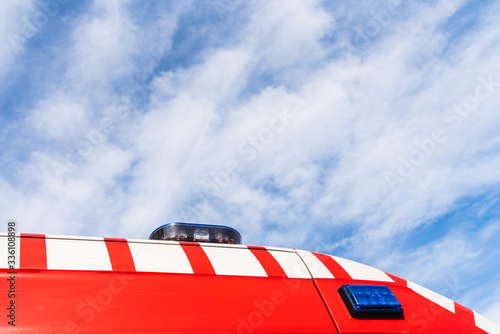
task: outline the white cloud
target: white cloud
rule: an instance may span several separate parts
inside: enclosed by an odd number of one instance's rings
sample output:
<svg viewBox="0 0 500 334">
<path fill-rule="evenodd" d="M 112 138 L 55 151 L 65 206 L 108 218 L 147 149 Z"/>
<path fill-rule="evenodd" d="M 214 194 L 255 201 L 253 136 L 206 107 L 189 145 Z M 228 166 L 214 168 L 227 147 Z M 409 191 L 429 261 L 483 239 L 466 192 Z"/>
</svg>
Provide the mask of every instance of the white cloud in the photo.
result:
<svg viewBox="0 0 500 334">
<path fill-rule="evenodd" d="M 498 302 L 488 307 L 484 313 L 481 315 L 483 315 L 489 319 L 496 322 L 498 325 L 500 322 L 500 302 Z"/>
<path fill-rule="evenodd" d="M 464 2 L 437 1 L 426 5 L 411 4 L 411 9 L 391 16 L 390 23 L 373 36 L 367 45 L 346 58 L 336 53 L 351 40 L 356 28 L 366 29 L 374 14 L 358 5 L 346 4 L 332 12 L 320 7 L 320 1 L 257 1 L 250 3 L 247 27 L 235 32 L 230 45 L 216 44 L 200 49 L 195 65 L 175 66 L 175 60 L 163 58 L 171 46 L 178 16 L 196 8 L 196 2 L 146 20 L 139 11 L 130 11 L 136 3 L 114 1 L 94 4 L 71 24 L 70 36 L 48 67 L 55 69 L 41 82 L 47 90 L 36 102 L 27 119 L 17 123 L 22 135 L 31 139 L 26 161 L 17 161 L 19 185 L 6 174 L 0 180 L 4 189 L 1 205 L 30 232 L 83 234 L 143 237 L 165 221 L 182 220 L 229 224 L 240 229 L 246 242 L 313 249 L 320 239 L 326 249 L 352 249 L 351 257 L 387 266 L 408 256 L 416 266 L 399 268 L 421 284 L 431 283 L 437 270 L 461 272 L 485 250 L 476 250 L 467 234 L 449 234 L 429 246 L 407 251 L 384 262 L 376 254 L 386 254 L 398 238 L 452 210 L 460 198 L 477 195 L 498 184 L 498 113 L 500 88 L 481 101 L 469 117 L 456 114 L 453 123 L 444 118 L 456 104 L 465 104 L 482 82 L 478 77 L 500 81 L 500 73 L 496 71 L 499 53 L 497 7 L 482 15 L 481 23 L 464 38 L 449 44 L 449 33 L 441 29 Z M 447 140 L 433 145 L 407 176 L 400 176 L 401 161 L 415 160 L 424 143 L 434 138 L 435 129 L 442 129 Z M 150 93 L 150 98 L 127 104 L 135 89 Z M 393 187 L 386 181 L 387 170 L 400 178 Z M 171 61 L 173 70 L 158 74 L 164 61 Z M 104 131 L 100 124 L 108 118 L 113 124 L 111 131 Z M 358 239 L 364 241 L 360 247 L 351 247 Z M 147 73 L 153 73 L 152 81 L 144 80 Z M 0 10 L 4 17 L 13 10 Z M 96 135 L 95 142 L 88 138 L 89 133 Z M 185 31 L 196 35 L 195 27 Z M 0 54 L 2 60 L 13 56 Z"/>
<path fill-rule="evenodd" d="M 257 58 L 259 66 L 268 71 L 285 68 L 289 70 L 292 65 L 300 67 L 319 61 L 326 55 L 320 41 L 327 32 L 335 26 L 331 17 L 320 6 L 320 1 L 312 1 L 306 2 L 295 0 L 286 2 L 286 4 L 280 1 L 256 1 L 253 7 L 252 19 L 245 34 L 245 42 L 253 46 L 254 50 L 253 56 Z"/>
<path fill-rule="evenodd" d="M 211 173 L 223 171 L 227 162 L 239 158 L 237 146 L 266 126 L 273 109 L 287 108 L 300 116 L 280 135 L 239 172 L 233 173 L 231 188 L 225 189 L 220 196 L 231 208 L 233 195 L 246 188 L 246 206 L 259 207 L 263 192 L 253 189 L 267 179 L 272 179 L 280 189 L 295 188 L 289 193 L 296 202 L 282 207 L 282 215 L 297 206 L 313 191 L 313 210 L 306 212 L 314 222 L 329 217 L 324 223 L 350 224 L 354 221 L 367 225 L 372 236 L 388 239 L 399 231 L 408 230 L 446 211 L 456 200 L 490 182 L 498 182 L 491 169 L 496 163 L 495 158 L 472 164 L 452 160 L 465 152 L 461 141 L 469 141 L 475 134 L 461 133 L 435 149 L 436 153 L 428 158 L 416 174 L 406 179 L 398 189 L 392 191 L 384 177 L 384 171 L 397 169 L 400 156 L 407 159 L 416 147 L 414 141 L 426 139 L 435 128 L 449 125 L 442 120 L 446 110 L 475 90 L 478 76 L 490 74 L 495 62 L 495 49 L 485 50 L 481 57 L 481 67 L 477 68 L 478 60 L 462 56 L 462 64 L 453 67 L 438 58 L 434 50 L 445 38 L 434 28 L 459 7 L 439 4 L 447 8 L 424 8 L 424 13 L 435 13 L 421 22 L 423 14 L 418 12 L 415 19 L 402 23 L 394 22 L 374 54 L 361 61 L 333 61 L 320 71 L 307 77 L 308 81 L 297 91 L 289 91 L 283 87 L 263 91 L 246 101 L 239 101 L 234 109 L 225 107 L 223 101 L 233 101 L 254 68 L 258 68 L 260 63 L 268 64 L 267 47 L 246 42 L 234 49 L 207 52 L 205 63 L 176 74 L 170 73 L 156 82 L 159 97 L 152 112 L 140 123 L 137 140 L 141 159 L 152 162 L 139 165 L 144 169 L 135 181 L 156 189 L 152 194 L 159 194 L 167 187 L 186 195 L 186 189 L 202 188 L 211 181 Z M 261 27 L 272 27 L 289 18 L 293 22 L 309 22 L 292 16 L 256 15 L 247 32 L 252 37 L 254 24 L 260 27 L 256 34 L 265 42 Z M 322 12 L 318 26 L 313 24 L 307 41 L 319 47 L 318 41 L 331 25 L 327 15 Z M 285 59 L 303 46 L 291 38 L 282 38 L 291 43 L 285 48 L 277 47 L 272 53 L 274 59 Z M 492 110 L 499 100 L 491 99 L 484 104 L 484 109 Z M 178 97 L 163 104 L 160 97 L 169 95 L 169 91 Z M 419 55 L 430 61 L 423 68 L 416 60 Z M 480 36 L 489 35 L 495 26 L 485 26 Z M 321 164 L 332 160 L 334 168 L 325 170 Z M 187 157 L 195 166 L 177 165 Z M 485 110 L 484 124 L 495 122 Z M 155 182 L 146 179 L 145 175 L 159 175 Z M 272 211 L 272 205 L 264 205 L 261 213 Z M 318 185 L 317 179 L 322 172 L 325 184 Z M 205 184 L 193 184 L 193 180 L 207 179 Z M 164 209 L 152 209 L 160 212 L 157 217 L 168 214 Z M 304 15 L 308 17 L 315 6 L 309 6 Z M 267 6 L 257 7 L 260 13 L 265 13 Z M 149 193 L 139 186 L 138 194 Z M 272 33 L 289 33 L 286 28 Z M 398 28 L 402 28 L 405 33 L 397 34 Z M 168 158 L 157 153 L 168 152 Z M 172 197 L 164 197 L 167 203 Z"/>
<path fill-rule="evenodd" d="M 16 57 L 24 48 L 26 42 L 27 30 L 31 27 L 30 20 L 30 14 L 32 14 L 35 9 L 34 5 L 30 0 L 14 1 L 3 1 L 0 5 L 0 39 L 3 45 L 0 49 L 0 77 L 4 81 L 4 76 L 15 63 L 14 61 Z"/>
<path fill-rule="evenodd" d="M 87 114 L 88 106 L 79 101 L 75 101 L 74 97 L 59 93 L 57 93 L 46 100 L 41 101 L 35 110 L 31 114 L 26 122 L 29 127 L 35 129 L 45 137 L 52 138 L 67 139 L 82 135 L 82 128 L 88 125 Z"/>
</svg>

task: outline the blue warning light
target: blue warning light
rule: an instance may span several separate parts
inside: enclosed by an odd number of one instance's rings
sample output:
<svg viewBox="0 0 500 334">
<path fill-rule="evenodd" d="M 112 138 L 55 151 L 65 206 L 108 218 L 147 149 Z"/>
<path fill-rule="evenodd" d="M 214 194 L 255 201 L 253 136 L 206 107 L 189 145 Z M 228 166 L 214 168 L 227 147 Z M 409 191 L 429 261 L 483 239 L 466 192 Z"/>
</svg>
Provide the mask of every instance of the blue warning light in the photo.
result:
<svg viewBox="0 0 500 334">
<path fill-rule="evenodd" d="M 404 319 L 404 313 L 403 308 L 396 297 L 388 286 L 380 285 L 343 285 L 338 291 L 352 317 L 360 319 Z"/>
</svg>

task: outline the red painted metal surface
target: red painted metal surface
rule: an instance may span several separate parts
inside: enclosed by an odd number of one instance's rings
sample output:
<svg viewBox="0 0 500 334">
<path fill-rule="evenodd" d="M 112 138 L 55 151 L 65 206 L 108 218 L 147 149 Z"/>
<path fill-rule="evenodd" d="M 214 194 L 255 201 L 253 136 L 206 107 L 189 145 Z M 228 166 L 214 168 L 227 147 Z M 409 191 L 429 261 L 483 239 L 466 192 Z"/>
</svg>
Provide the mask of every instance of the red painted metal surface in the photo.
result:
<svg viewBox="0 0 500 334">
<path fill-rule="evenodd" d="M 139 241 L 109 238 L 99 239 L 72 238 L 22 234 L 19 238 L 19 269 L 0 269 L 0 304 L 5 311 L 4 321 L 0 322 L 0 333 L 183 333 L 213 333 L 218 334 L 261 333 L 274 334 L 337 333 L 347 334 L 364 333 L 425 333 L 486 334 L 477 325 L 473 311 L 448 300 L 445 308 L 438 304 L 433 296 L 402 279 L 375 269 L 323 254 L 304 252 L 316 267 L 306 268 L 302 258 L 293 250 L 277 249 L 270 251 L 262 246 L 210 246 L 189 242 L 174 243 Z M 353 319 L 337 291 L 344 284 L 372 284 L 389 286 L 404 308 L 405 320 Z M 15 301 L 15 326 L 8 325 L 9 306 Z M 73 262 L 71 255 L 61 254 L 60 250 L 70 253 L 81 260 Z M 15 299 L 8 295 L 14 281 Z M 317 272 L 320 278 L 308 278 L 309 273 Z M 94 265 L 108 270 L 88 270 Z M 82 249 L 92 255 L 82 256 Z M 157 256 L 157 251 L 163 252 L 164 256 Z M 500 333 L 495 328 L 491 333 Z M 232 275 L 233 266 L 237 267 Z"/>
<path fill-rule="evenodd" d="M 265 270 L 269 277 L 279 277 L 286 278 L 287 276 L 283 269 L 272 255 L 267 251 L 265 247 L 250 246 L 249 248 L 252 253 L 259 261 Z"/>
<path fill-rule="evenodd" d="M 180 243 L 193 269 L 194 274 L 136 272 L 130 248 L 125 239 L 104 239 L 113 271 L 69 270 L 47 270 L 45 236 L 23 236 L 20 241 L 21 267 L 15 271 L 16 295 L 16 326 L 9 326 L 5 320 L 0 325 L 0 332 L 45 333 L 197 333 L 337 333 L 330 316 L 315 288 L 313 281 L 309 279 L 289 279 L 274 258 L 263 248 L 251 249 L 270 277 L 250 277 L 217 275 L 202 247 L 196 243 Z M 0 291 L 9 291 L 9 269 L 0 269 Z M 1 294 L 0 303 L 5 306 L 9 303 L 6 294 Z M 169 259 L 159 258 L 155 261 L 165 261 Z"/>
<path fill-rule="evenodd" d="M 107 248 L 113 271 L 120 271 L 135 272 L 135 267 L 134 262 L 126 239 L 104 238 L 105 243 Z"/>
<path fill-rule="evenodd" d="M 84 271 L 49 271 L 19 270 L 16 277 L 18 293 L 16 298 L 17 310 L 16 328 L 29 333 L 222 333 L 337 333 L 312 281 L 291 279 L 180 274 L 100 272 Z M 0 289 L 6 291 L 6 274 L 2 271 Z M 0 332 L 6 332 L 5 320 L 1 325 Z"/>
<path fill-rule="evenodd" d="M 215 275 L 214 269 L 207 256 L 201 247 L 198 243 L 186 242 L 180 242 L 181 245 L 188 258 L 194 273 L 197 274 L 208 274 Z"/>
<path fill-rule="evenodd" d="M 22 238 L 19 239 L 22 240 L 22 244 L 20 258 L 20 268 L 34 268 L 47 269 L 47 262 L 45 244 L 45 236 L 37 234 L 22 234 Z"/>
<path fill-rule="evenodd" d="M 336 280 L 316 279 L 316 283 L 328 306 L 333 316 L 340 333 L 346 334 L 365 333 L 382 333 L 386 334 L 399 333 L 416 333 L 439 334 L 449 333 L 458 334 L 484 334 L 486 333 L 475 326 L 474 318 L 471 311 L 456 303 L 456 315 L 407 288 L 394 283 L 375 283 L 371 281 L 354 281 L 340 279 Z M 338 292 L 339 288 L 344 285 L 353 283 L 358 284 L 376 284 L 389 286 L 397 298 L 404 308 L 405 320 L 376 320 L 356 319 L 352 318 L 344 304 Z"/>
</svg>

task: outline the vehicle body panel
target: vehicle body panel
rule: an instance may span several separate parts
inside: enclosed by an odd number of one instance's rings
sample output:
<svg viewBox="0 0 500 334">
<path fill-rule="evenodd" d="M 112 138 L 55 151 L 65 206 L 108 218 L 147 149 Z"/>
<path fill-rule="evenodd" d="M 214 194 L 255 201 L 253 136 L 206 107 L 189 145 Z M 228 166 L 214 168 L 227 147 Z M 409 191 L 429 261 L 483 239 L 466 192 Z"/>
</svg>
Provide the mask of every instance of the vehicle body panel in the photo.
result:
<svg viewBox="0 0 500 334">
<path fill-rule="evenodd" d="M 0 332 L 47 333 L 284 333 L 450 333 L 500 334 L 499 326 L 452 301 L 417 285 L 372 267 L 337 257 L 292 249 L 237 245 L 203 244 L 185 242 L 54 236 L 21 234 L 15 237 L 18 261 L 14 269 L 9 269 L 6 261 L 0 259 L 0 291 L 9 291 L 9 277 L 15 276 L 15 326 L 8 325 L 7 320 L 0 323 Z M 338 293 L 338 289 L 345 284 L 388 285 L 403 306 L 405 314 L 405 320 L 359 320 L 351 317 Z M 0 305 L 9 305 L 12 299 L 0 293 Z M 7 234 L 0 234 L 0 248 L 6 247 Z"/>
</svg>

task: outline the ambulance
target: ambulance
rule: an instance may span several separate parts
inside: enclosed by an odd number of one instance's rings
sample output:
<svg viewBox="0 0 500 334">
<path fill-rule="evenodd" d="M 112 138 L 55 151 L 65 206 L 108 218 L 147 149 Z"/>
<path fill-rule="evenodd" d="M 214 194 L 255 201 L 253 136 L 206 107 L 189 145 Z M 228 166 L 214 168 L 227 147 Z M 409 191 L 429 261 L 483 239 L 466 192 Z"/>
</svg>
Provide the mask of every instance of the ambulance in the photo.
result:
<svg viewBox="0 0 500 334">
<path fill-rule="evenodd" d="M 414 283 L 372 267 L 340 257 L 296 249 L 242 245 L 241 236 L 235 229 L 225 226 L 184 223 L 170 223 L 157 228 L 147 240 L 9 233 L 0 234 L 0 300 L 1 310 L 0 333 L 108 334 L 113 333 L 245 334 L 252 333 L 280 334 L 333 333 L 343 334 L 368 333 L 427 333 L 500 334 L 500 326 L 482 316 L 447 298 Z"/>
</svg>

